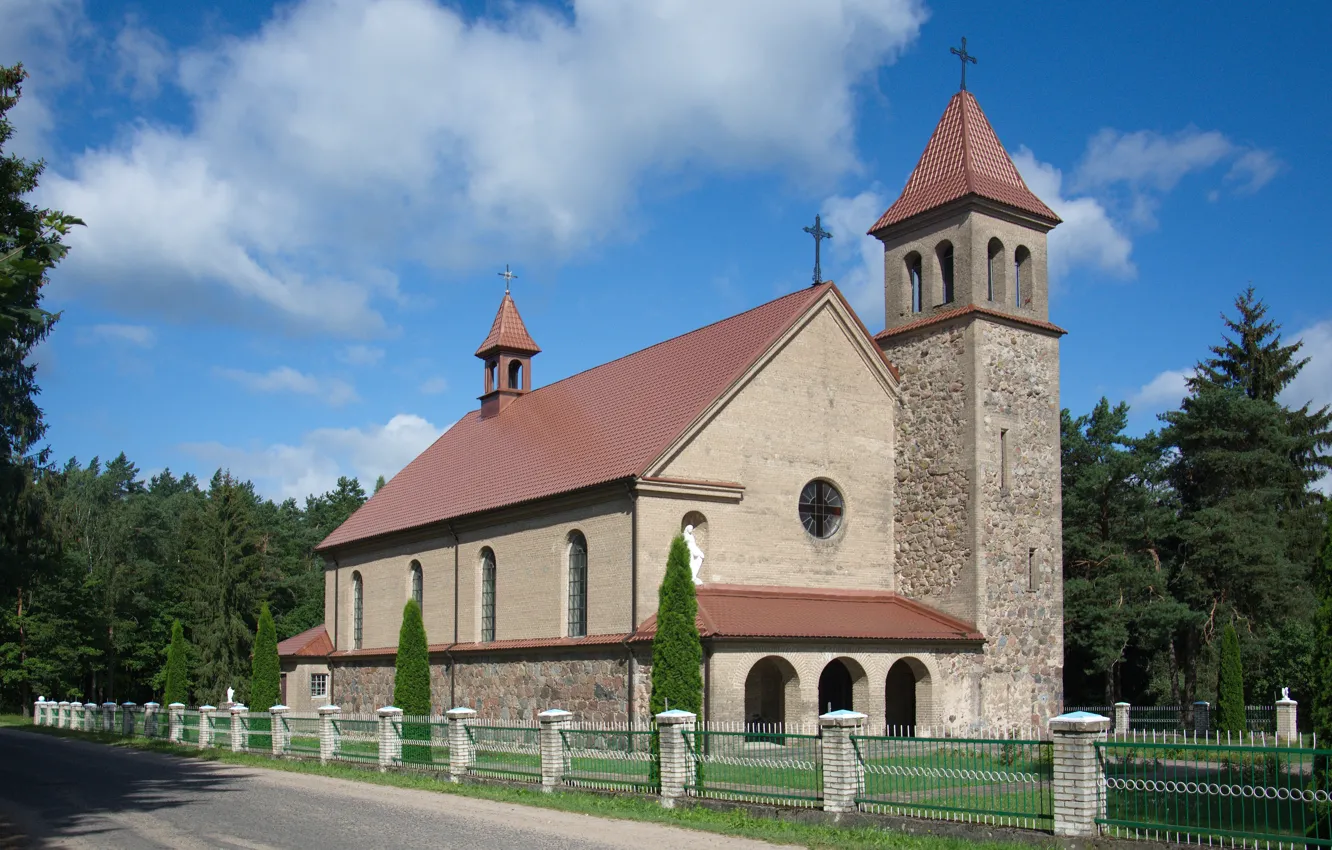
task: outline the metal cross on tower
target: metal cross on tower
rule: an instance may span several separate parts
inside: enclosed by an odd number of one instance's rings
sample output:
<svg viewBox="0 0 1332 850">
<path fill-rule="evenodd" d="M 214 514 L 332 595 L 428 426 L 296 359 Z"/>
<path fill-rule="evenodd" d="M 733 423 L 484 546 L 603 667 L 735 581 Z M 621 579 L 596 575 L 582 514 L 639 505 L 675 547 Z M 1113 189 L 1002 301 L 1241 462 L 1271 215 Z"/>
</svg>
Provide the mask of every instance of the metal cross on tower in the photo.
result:
<svg viewBox="0 0 1332 850">
<path fill-rule="evenodd" d="M 504 271 L 497 274 L 505 279 L 506 285 L 506 294 L 510 293 L 509 292 L 511 280 L 517 278 L 518 276 L 510 271 L 509 264 L 506 263 L 506 267 Z"/>
<path fill-rule="evenodd" d="M 804 232 L 810 233 L 813 236 L 815 244 L 815 257 L 813 277 L 814 284 L 816 286 L 822 282 L 821 278 L 820 257 L 820 244 L 822 240 L 832 238 L 833 234 L 823 229 L 821 225 L 821 216 L 817 214 L 813 227 L 807 226 L 803 228 Z"/>
<path fill-rule="evenodd" d="M 966 47 L 967 41 L 966 37 L 961 37 L 961 48 L 950 48 L 951 53 L 959 57 L 962 65 L 961 90 L 967 91 L 965 75 L 967 63 L 977 64 L 977 58 L 967 52 Z"/>
</svg>

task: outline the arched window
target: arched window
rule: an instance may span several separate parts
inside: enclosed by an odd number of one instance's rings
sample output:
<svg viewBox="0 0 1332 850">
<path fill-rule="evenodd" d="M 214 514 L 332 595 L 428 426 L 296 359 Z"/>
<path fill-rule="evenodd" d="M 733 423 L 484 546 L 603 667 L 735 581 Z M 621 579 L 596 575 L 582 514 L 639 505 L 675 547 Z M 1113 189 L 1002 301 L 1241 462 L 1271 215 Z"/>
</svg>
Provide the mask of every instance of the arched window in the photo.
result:
<svg viewBox="0 0 1332 850">
<path fill-rule="evenodd" d="M 485 390 L 488 393 L 498 388 L 498 377 L 497 379 L 498 366 L 497 362 L 493 361 L 486 362 L 486 383 Z"/>
<path fill-rule="evenodd" d="M 423 573 L 421 565 L 418 561 L 412 560 L 410 567 L 410 586 L 409 588 L 410 596 L 423 611 Z"/>
<path fill-rule="evenodd" d="M 1014 293 L 1016 306 L 1025 306 L 1030 302 L 1032 285 L 1030 278 L 1031 263 L 1029 250 L 1024 246 L 1019 246 L 1015 252 L 1014 269 Z"/>
<path fill-rule="evenodd" d="M 911 305 L 911 311 L 916 314 L 922 311 L 924 304 L 921 271 L 921 258 L 918 253 L 912 252 L 905 259 L 910 291 Z"/>
<path fill-rule="evenodd" d="M 357 650 L 362 649 L 363 631 L 363 582 L 359 572 L 354 572 L 352 576 L 353 632 L 353 644 L 352 649 Z"/>
<path fill-rule="evenodd" d="M 995 294 L 999 276 L 1001 272 L 1001 266 L 1004 248 L 1001 241 L 995 237 L 989 241 L 988 248 L 987 271 L 987 298 L 991 301 L 995 301 Z"/>
<path fill-rule="evenodd" d="M 943 242 L 937 249 L 937 253 L 941 271 L 942 289 L 942 303 L 950 303 L 954 301 L 954 250 L 951 242 Z"/>
<path fill-rule="evenodd" d="M 481 640 L 485 642 L 494 641 L 496 633 L 496 575 L 497 571 L 495 555 L 491 549 L 485 547 L 482 551 L 482 601 L 481 624 Z"/>
<path fill-rule="evenodd" d="M 568 633 L 570 637 L 582 637 L 587 635 L 587 612 L 588 556 L 587 545 L 584 535 L 575 531 L 570 535 L 568 553 Z"/>
<path fill-rule="evenodd" d="M 522 389 L 522 362 L 517 360 L 513 360 L 509 362 L 508 373 L 508 387 L 511 389 Z"/>
</svg>

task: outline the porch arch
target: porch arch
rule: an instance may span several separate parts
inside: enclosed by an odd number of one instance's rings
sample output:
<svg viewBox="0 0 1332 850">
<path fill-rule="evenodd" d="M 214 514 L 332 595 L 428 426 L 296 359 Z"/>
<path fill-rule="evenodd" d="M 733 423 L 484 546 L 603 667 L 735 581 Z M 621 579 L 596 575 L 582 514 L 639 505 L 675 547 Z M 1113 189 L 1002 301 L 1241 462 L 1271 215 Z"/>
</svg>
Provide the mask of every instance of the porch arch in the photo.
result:
<svg viewBox="0 0 1332 850">
<path fill-rule="evenodd" d="M 930 719 L 933 714 L 933 700 L 931 675 L 925 664 L 918 659 L 911 657 L 904 657 L 895 662 L 888 670 L 885 683 L 885 724 L 888 735 L 913 736 L 920 734 L 929 734 Z"/>
<path fill-rule="evenodd" d="M 799 707 L 799 677 L 793 665 L 781 656 L 767 656 L 754 663 L 747 676 L 745 684 L 745 726 L 766 726 L 772 724 L 785 724 L 788 719 L 788 708 Z"/>
</svg>

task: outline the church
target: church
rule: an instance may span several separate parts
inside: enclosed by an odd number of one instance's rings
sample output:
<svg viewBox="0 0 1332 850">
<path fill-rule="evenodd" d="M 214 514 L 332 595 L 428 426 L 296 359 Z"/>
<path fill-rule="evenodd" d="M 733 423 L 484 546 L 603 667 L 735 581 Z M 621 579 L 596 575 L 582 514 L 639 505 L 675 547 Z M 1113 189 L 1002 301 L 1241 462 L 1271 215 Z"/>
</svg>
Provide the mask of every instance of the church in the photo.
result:
<svg viewBox="0 0 1332 850">
<path fill-rule="evenodd" d="M 488 719 L 527 720 L 554 706 L 594 721 L 644 720 L 648 710 L 656 600 L 672 538 L 688 529 L 696 567 L 706 720 L 794 724 L 842 707 L 867 714 L 871 727 L 919 735 L 1033 729 L 1060 712 L 1063 647 L 1059 422 L 1059 327 L 1049 321 L 1045 235 L 1061 220 L 1028 189 L 973 95 L 963 89 L 950 100 L 899 198 L 868 229 L 883 243 L 885 330 L 872 336 L 833 282 L 822 282 L 551 384 L 538 382 L 540 348 L 508 291 L 475 355 L 481 364 L 480 402 L 317 547 L 325 562 L 325 623 L 281 647 L 287 704 L 299 709 L 331 702 L 361 713 L 391 703 L 395 649 L 405 600 L 419 600 L 430 645 L 434 710 L 467 705 Z"/>
</svg>

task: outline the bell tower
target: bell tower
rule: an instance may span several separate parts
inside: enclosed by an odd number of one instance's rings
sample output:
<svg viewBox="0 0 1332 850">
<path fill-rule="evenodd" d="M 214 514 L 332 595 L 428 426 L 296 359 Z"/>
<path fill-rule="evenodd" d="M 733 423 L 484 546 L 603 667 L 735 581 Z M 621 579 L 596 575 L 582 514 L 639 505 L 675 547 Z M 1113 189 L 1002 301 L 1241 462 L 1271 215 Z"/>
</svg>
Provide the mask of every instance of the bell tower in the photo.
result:
<svg viewBox="0 0 1332 850">
<path fill-rule="evenodd" d="M 484 362 L 484 391 L 480 398 L 482 419 L 499 414 L 511 403 L 531 390 L 531 358 L 541 351 L 528 333 L 510 293 L 506 290 L 488 335 L 474 354 Z"/>
<path fill-rule="evenodd" d="M 964 89 L 951 98 L 901 195 L 868 231 L 884 244 L 885 328 L 875 339 L 901 371 L 902 407 L 897 419 L 896 576 L 899 592 L 975 623 L 987 641 L 971 670 L 958 670 L 974 703 L 958 710 L 1002 726 L 1027 728 L 1059 713 L 1062 701 L 1062 531 L 1060 497 L 1059 340 L 1065 331 L 1049 322 L 1046 235 L 1061 219 L 1027 187 L 973 95 Z"/>
</svg>

